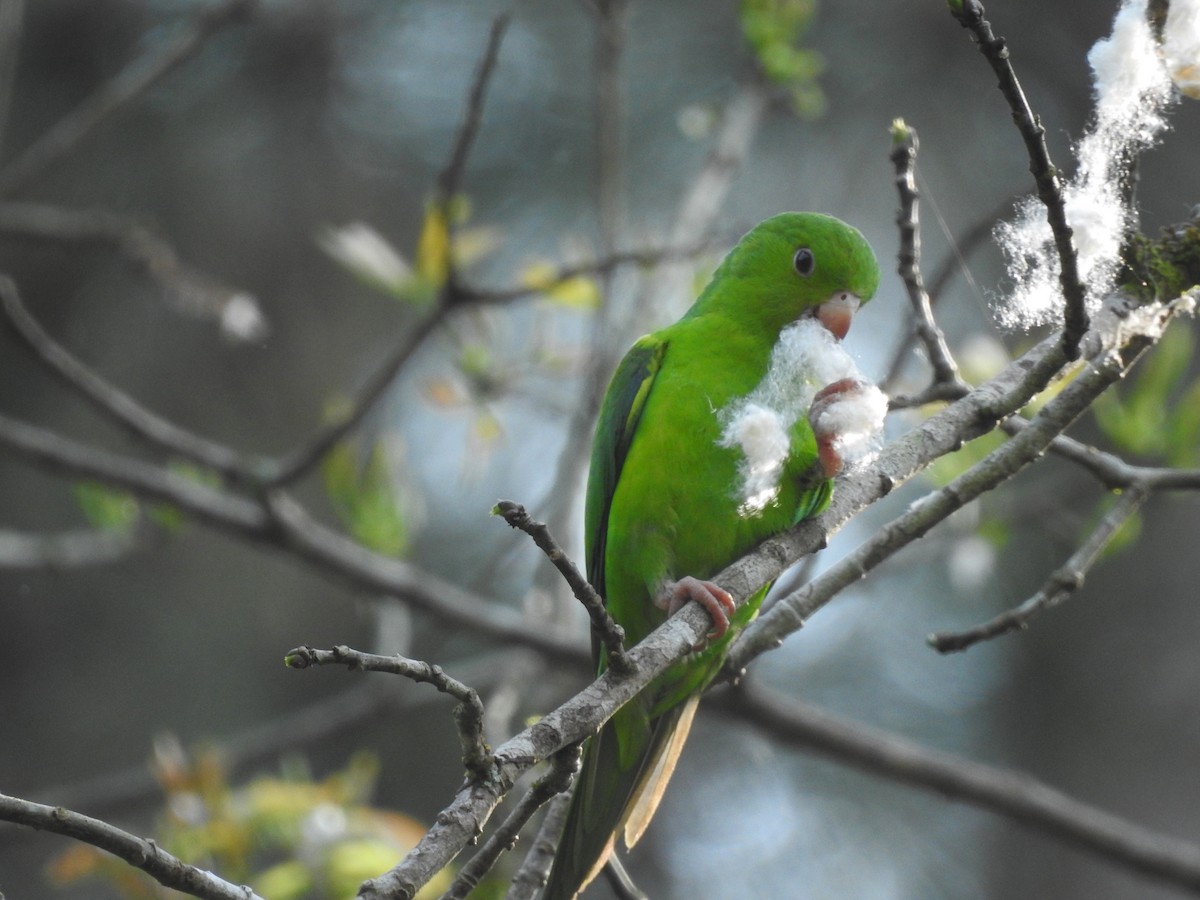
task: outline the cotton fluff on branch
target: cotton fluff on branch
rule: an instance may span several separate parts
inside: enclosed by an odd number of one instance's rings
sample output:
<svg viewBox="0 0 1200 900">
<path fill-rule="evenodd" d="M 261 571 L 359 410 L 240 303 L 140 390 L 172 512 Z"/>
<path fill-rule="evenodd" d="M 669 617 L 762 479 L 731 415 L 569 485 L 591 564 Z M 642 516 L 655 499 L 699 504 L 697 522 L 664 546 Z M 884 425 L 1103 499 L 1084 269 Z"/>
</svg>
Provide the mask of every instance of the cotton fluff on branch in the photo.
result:
<svg viewBox="0 0 1200 900">
<path fill-rule="evenodd" d="M 863 383 L 863 389 L 852 391 L 825 409 L 822 422 L 838 432 L 837 449 L 846 463 L 861 461 L 875 449 L 887 409 L 886 396 L 864 378 L 843 346 L 818 321 L 806 318 L 785 329 L 774 347 L 766 376 L 751 393 L 733 402 L 716 413 L 723 430 L 718 445 L 741 449 L 739 495 L 744 516 L 758 514 L 776 499 L 790 444 L 791 429 L 802 417 L 806 417 L 816 392 L 827 385 L 850 377 Z"/>
<path fill-rule="evenodd" d="M 1146 0 L 1125 0 L 1116 16 L 1110 37 L 1095 44 L 1087 57 L 1094 76 L 1095 122 L 1076 147 L 1077 172 L 1064 188 L 1066 216 L 1073 231 L 1080 273 L 1088 290 L 1089 304 L 1094 308 L 1111 286 L 1119 265 L 1119 252 L 1125 232 L 1135 224 L 1136 213 L 1122 199 L 1122 186 L 1134 154 L 1152 145 L 1167 126 L 1165 115 L 1174 98 L 1171 77 L 1159 53 L 1146 16 Z M 1034 197 L 1020 203 L 1013 223 L 1002 223 L 995 232 L 1016 287 L 996 312 L 1001 323 L 1008 327 L 1029 327 L 1050 322 L 1060 315 L 1059 262 L 1045 212 Z M 1178 0 L 1172 3 L 1172 17 L 1177 16 L 1176 4 L 1193 17 L 1200 0 Z"/>
</svg>

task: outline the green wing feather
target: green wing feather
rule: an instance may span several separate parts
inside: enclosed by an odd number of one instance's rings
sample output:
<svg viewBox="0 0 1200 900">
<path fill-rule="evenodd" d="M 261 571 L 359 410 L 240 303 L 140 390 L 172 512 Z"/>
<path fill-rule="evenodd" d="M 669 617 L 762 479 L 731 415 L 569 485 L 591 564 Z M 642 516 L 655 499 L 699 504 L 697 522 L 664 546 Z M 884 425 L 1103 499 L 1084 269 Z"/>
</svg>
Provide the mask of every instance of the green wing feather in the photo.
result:
<svg viewBox="0 0 1200 900">
<path fill-rule="evenodd" d="M 609 511 L 621 470 L 656 376 L 662 365 L 668 345 L 656 335 L 647 335 L 636 342 L 620 363 L 609 386 L 597 423 L 586 498 L 585 519 L 586 566 L 590 582 L 603 597 L 606 591 L 604 568 Z"/>
<path fill-rule="evenodd" d="M 617 731 L 632 726 L 645 732 L 643 747 L 650 738 L 647 713 L 636 700 L 617 716 L 625 722 L 619 726 L 615 718 L 589 741 L 573 794 L 567 822 L 544 899 L 571 898 L 609 855 L 621 817 L 640 776 L 640 769 L 621 765 L 620 748 Z M 653 334 L 640 339 L 624 357 L 612 379 L 597 423 L 585 509 L 586 566 L 590 583 L 604 596 L 606 591 L 605 558 L 611 500 L 646 402 L 667 351 L 667 343 Z M 605 666 L 602 649 L 593 635 L 593 656 L 599 673 Z M 616 784 L 613 773 L 622 773 Z"/>
</svg>

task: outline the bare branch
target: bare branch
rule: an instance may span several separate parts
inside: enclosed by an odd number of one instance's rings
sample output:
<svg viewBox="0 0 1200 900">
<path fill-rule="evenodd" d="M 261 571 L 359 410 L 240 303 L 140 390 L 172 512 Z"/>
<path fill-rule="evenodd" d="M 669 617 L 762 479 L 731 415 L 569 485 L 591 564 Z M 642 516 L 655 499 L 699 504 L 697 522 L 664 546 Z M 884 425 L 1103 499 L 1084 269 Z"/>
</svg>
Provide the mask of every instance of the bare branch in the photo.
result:
<svg viewBox="0 0 1200 900">
<path fill-rule="evenodd" d="M 954 236 L 946 235 L 953 245 L 930 280 L 927 292 L 930 298 L 931 309 L 941 299 L 952 276 L 961 271 L 972 281 L 966 265 L 966 258 L 992 234 L 996 220 L 1012 208 L 1013 201 L 1011 197 L 979 219 L 963 234 Z M 880 385 L 887 393 L 891 392 L 889 388 L 899 377 L 905 361 L 917 337 L 917 327 L 915 321 L 893 351 L 892 358 Z"/>
<path fill-rule="evenodd" d="M 580 764 L 581 750 L 580 745 L 572 745 L 551 758 L 549 772 L 535 782 L 513 811 L 488 839 L 478 852 L 462 867 L 450 889 L 443 895 L 442 900 L 464 900 L 502 855 L 514 846 L 521 831 L 536 812 L 551 799 L 569 788 Z"/>
<path fill-rule="evenodd" d="M 1021 605 L 971 629 L 957 632 L 938 632 L 928 636 L 928 643 L 942 654 L 966 650 L 977 643 L 1028 627 L 1029 620 L 1042 611 L 1064 601 L 1083 585 L 1086 574 L 1115 534 L 1138 510 L 1149 494 L 1149 489 L 1144 484 L 1135 484 L 1124 492 L 1083 543 L 1060 568 L 1051 573 L 1043 587 Z"/>
<path fill-rule="evenodd" d="M 454 146 L 447 164 L 438 177 L 438 191 L 441 202 L 446 202 L 459 192 L 467 161 L 481 122 L 487 90 L 498 59 L 499 49 L 511 17 L 507 14 L 494 17 L 484 49 L 469 91 L 464 117 L 459 127 Z"/>
<path fill-rule="evenodd" d="M 564 828 L 570 802 L 570 794 L 564 792 L 551 800 L 547 805 L 547 811 L 526 855 L 513 878 L 504 900 L 534 900 L 547 881 L 561 833 Z"/>
<path fill-rule="evenodd" d="M 282 492 L 270 492 L 263 498 L 249 499 L 225 489 L 212 487 L 159 467 L 101 450 L 0 414 L 0 447 L 5 447 L 36 466 L 72 477 L 86 477 L 130 490 L 141 497 L 169 503 L 190 517 L 219 530 L 283 549 L 307 564 L 369 590 L 397 597 L 440 619 L 501 641 L 531 647 L 560 662 L 580 666 L 587 658 L 586 650 L 574 638 L 550 631 L 530 629 L 519 613 L 475 595 L 405 561 L 377 554 L 313 520 L 300 505 Z"/>
<path fill-rule="evenodd" d="M 305 646 L 294 648 L 285 655 L 285 662 L 290 668 L 301 669 L 316 665 L 345 665 L 352 670 L 383 672 L 400 675 L 417 683 L 426 683 L 459 701 L 454 714 L 463 751 L 463 761 L 467 771 L 477 777 L 486 769 L 490 761 L 489 753 L 483 738 L 483 705 L 474 689 L 447 675 L 439 666 L 399 655 L 383 656 L 356 650 L 340 644 L 329 650 L 320 650 Z"/>
<path fill-rule="evenodd" d="M 173 504 L 198 520 L 244 536 L 261 537 L 270 527 L 270 518 L 261 505 L 232 493 L 206 485 L 169 470 L 116 454 L 64 437 L 45 429 L 0 414 L 0 444 L 40 468 L 73 478 L 86 477 L 129 490 L 140 496 Z"/>
<path fill-rule="evenodd" d="M 435 308 L 405 336 L 404 340 L 384 359 L 358 391 L 353 401 L 338 418 L 288 454 L 268 481 L 274 487 L 284 487 L 307 475 L 332 447 L 358 426 L 383 395 L 392 387 L 399 372 L 425 340 L 444 322 L 451 309 L 468 296 L 460 291 L 454 257 L 450 253 L 445 283 L 441 287 Z M 452 222 L 448 207 L 458 189 L 481 118 L 488 83 L 494 70 L 500 44 L 507 26 L 508 16 L 499 16 L 493 22 L 486 46 L 468 96 L 466 111 L 447 165 L 438 179 L 438 196 L 434 202 L 441 205 L 449 228 Z"/>
<path fill-rule="evenodd" d="M 921 272 L 921 239 L 919 227 L 919 195 L 916 184 L 915 171 L 919 143 L 916 131 L 898 118 L 892 127 L 893 147 L 891 157 L 895 170 L 900 206 L 897 221 L 900 232 L 899 273 L 905 284 L 914 316 L 914 328 L 924 345 L 933 372 L 935 385 L 966 389 L 952 355 L 946 343 L 944 335 L 934 320 L 930 299 L 925 289 Z"/>
<path fill-rule="evenodd" d="M 1200 490 L 1200 469 L 1145 466 L 1131 464 L 1113 454 L 1083 443 L 1065 435 L 1059 435 L 1049 446 L 1050 451 L 1078 465 L 1087 471 L 1108 489 L 1117 491 L 1138 485 L 1157 491 L 1186 490 Z M 1028 420 L 1015 415 L 1000 426 L 1009 434 L 1016 434 L 1028 426 Z"/>
<path fill-rule="evenodd" d="M 96 374 L 46 333 L 24 306 L 14 283 L 8 277 L 0 276 L 0 308 L 16 334 L 51 372 L 106 417 L 114 419 L 135 434 L 160 448 L 228 476 L 246 480 L 249 472 L 266 465 L 250 463 L 230 448 L 187 431 L 141 406 L 136 400 Z"/>
<path fill-rule="evenodd" d="M 359 425 L 383 395 L 392 387 L 399 372 L 429 336 L 444 322 L 450 308 L 444 304 L 440 304 L 405 335 L 402 339 L 370 375 L 356 393 L 351 403 L 330 423 L 282 457 L 273 473 L 266 479 L 271 487 L 280 488 L 287 486 L 307 475 L 333 447 Z"/>
<path fill-rule="evenodd" d="M 66 836 L 97 847 L 115 855 L 134 867 L 147 873 L 162 885 L 205 900 L 262 900 L 250 887 L 232 885 L 210 872 L 184 863 L 162 849 L 153 841 L 137 837 L 100 820 L 59 807 L 51 807 L 0 794 L 0 819 Z"/>
<path fill-rule="evenodd" d="M 647 267 L 665 263 L 689 260 L 712 249 L 713 241 L 703 240 L 688 245 L 656 247 L 616 251 L 593 259 L 564 265 L 536 285 L 520 285 L 504 288 L 488 288 L 460 284 L 457 289 L 459 297 L 457 304 L 474 303 L 482 305 L 498 305 L 545 293 L 580 276 L 595 275 L 605 279 L 618 268 L 628 265 Z"/>
<path fill-rule="evenodd" d="M 0 196 L 10 196 L 68 154 L 102 122 L 143 93 L 161 78 L 195 55 L 219 29 L 252 9 L 257 0 L 224 0 L 199 13 L 178 28 L 173 38 L 151 49 L 127 65 L 113 78 L 101 86 L 78 106 L 64 116 L 0 171 Z"/>
<path fill-rule="evenodd" d="M 134 218 L 105 210 L 80 210 L 44 204 L 9 201 L 0 204 L 0 234 L 13 238 L 68 244 L 98 245 L 113 249 L 161 287 L 170 303 L 184 314 L 219 322 L 224 336 L 237 341 L 258 340 L 266 336 L 270 328 L 252 295 L 182 261 L 172 246 L 163 238 Z"/>
<path fill-rule="evenodd" d="M 1011 64 L 1005 39 L 994 36 L 991 25 L 984 17 L 984 7 L 978 0 L 962 0 L 957 4 L 951 4 L 952 15 L 969 31 L 998 78 L 1000 89 L 1012 112 L 1014 122 L 1024 142 L 1039 197 L 1045 207 L 1060 261 L 1060 283 L 1066 303 L 1062 336 L 1064 352 L 1069 360 L 1078 358 L 1079 344 L 1090 325 L 1086 308 L 1087 291 L 1079 275 L 1077 254 L 1067 220 L 1059 172 L 1052 162 L 1044 139 L 1045 129 L 1030 107 Z"/>
<path fill-rule="evenodd" d="M 566 580 L 574 595 L 587 611 L 592 623 L 593 633 L 597 635 L 607 652 L 608 665 L 620 668 L 628 666 L 624 646 L 625 633 L 608 612 L 603 599 L 581 573 L 562 549 L 557 545 L 545 524 L 532 519 L 522 505 L 510 501 L 500 500 L 493 511 L 502 516 L 509 525 L 528 534 Z"/>
<path fill-rule="evenodd" d="M 787 742 L 879 776 L 917 786 L 1000 814 L 1092 853 L 1109 862 L 1200 893 L 1200 845 L 1149 830 L 1084 803 L 1022 773 L 997 769 L 921 746 L 898 735 L 844 720 L 818 708 L 755 686 L 744 686 L 725 708 Z"/>
</svg>

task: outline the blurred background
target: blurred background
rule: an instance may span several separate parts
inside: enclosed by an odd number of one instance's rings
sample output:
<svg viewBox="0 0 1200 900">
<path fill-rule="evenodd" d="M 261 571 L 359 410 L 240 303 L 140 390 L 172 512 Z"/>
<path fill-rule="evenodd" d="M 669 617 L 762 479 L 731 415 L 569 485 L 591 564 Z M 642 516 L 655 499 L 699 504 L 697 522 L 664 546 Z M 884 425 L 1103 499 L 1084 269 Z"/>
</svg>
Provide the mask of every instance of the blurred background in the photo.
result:
<svg viewBox="0 0 1200 900">
<path fill-rule="evenodd" d="M 328 252 L 331 230 L 362 222 L 411 263 L 494 15 L 512 12 L 463 182 L 464 227 L 476 242 L 465 276 L 472 286 L 508 288 L 542 266 L 599 255 L 593 65 L 597 16 L 589 3 L 413 0 L 261 0 L 58 159 L 8 191 L 0 210 L 22 202 L 124 215 L 158 233 L 210 287 L 188 301 L 101 241 L 43 240 L 0 226 L 0 264 L 47 330 L 122 389 L 182 425 L 247 452 L 280 455 L 318 427 L 412 326 L 421 308 L 364 282 Z M 255 746 L 231 777 L 237 783 L 302 758 L 317 779 L 344 768 L 356 750 L 374 750 L 379 765 L 372 803 L 427 823 L 460 785 L 461 767 L 447 701 L 374 709 L 310 740 L 288 715 L 316 724 L 370 676 L 333 669 L 292 672 L 280 660 L 296 644 L 400 651 L 478 677 L 499 739 L 583 685 L 586 671 L 556 671 L 317 574 L 292 558 L 188 523 L 156 528 L 143 546 L 108 565 L 0 570 L 0 786 L 14 796 L 72 807 L 149 834 L 162 803 L 141 774 L 155 747 Z M 1200 834 L 1200 674 L 1196 503 L 1188 495 L 1153 497 L 1132 543 L 1099 564 L 1082 593 L 1020 634 L 947 658 L 925 646 L 929 631 L 971 625 L 1027 598 L 1068 555 L 1102 508 L 1102 491 L 1067 463 L 1051 460 L 952 520 L 834 603 L 756 670 L 766 684 L 843 714 L 994 765 L 1022 769 L 1083 800 L 1181 838 Z M 890 272 L 898 245 L 888 126 L 901 116 L 920 133 L 926 277 L 949 260 L 954 274 L 938 303 L 940 321 L 967 368 L 981 377 L 1032 336 L 997 331 L 988 305 L 1007 285 L 994 247 L 965 245 L 965 235 L 1031 186 L 1026 157 L 990 70 L 941 2 L 890 4 L 819 2 L 803 44 L 824 66 L 800 116 L 782 92 L 766 113 L 713 229 L 714 249 L 690 265 L 699 279 L 748 226 L 785 208 L 826 210 L 861 228 Z M 651 897 L 1167 898 L 1177 893 L 985 813 L 778 746 L 764 735 L 703 711 L 672 788 L 631 869 Z M 531 544 L 488 514 L 500 496 L 571 523 L 580 515 L 581 460 L 560 458 L 580 395 L 595 310 L 586 302 L 545 296 L 454 314 L 412 361 L 361 439 L 382 439 L 398 502 L 394 549 L 425 569 L 537 617 L 548 609 L 584 641 L 587 626 Z M 723 109 L 755 67 L 733 0 L 632 0 L 619 67 L 623 88 L 621 248 L 665 246 L 680 202 L 704 164 Z M 8 162 L 130 62 L 175 41 L 207 4 L 174 0 L 40 0 L 24 4 L 0 159 Z M 1110 30 L 1114 2 L 1011 0 L 990 10 L 1061 164 L 1088 122 L 1088 48 Z M 144 451 L 52 379 L 6 331 L 0 333 L 0 412 L 118 451 Z M 1174 132 L 1143 158 L 1139 193 L 1144 231 L 1186 219 L 1199 199 L 1200 105 L 1187 100 L 1173 111 Z M 51 534 L 86 526 L 76 486 L 0 455 L 0 531 Z M 51 889 L 45 868 L 70 842 L 0 826 L 0 890 L 8 897 L 121 895 L 100 883 Z M 872 377 L 886 375 L 907 317 L 903 285 L 887 273 L 877 298 L 860 315 L 846 345 Z M 834 560 L 930 486 L 921 481 L 837 535 L 825 555 Z M 661 296 L 637 325 L 646 331 L 680 314 L 688 298 Z M 328 522 L 338 518 L 326 484 L 313 477 L 299 491 Z M 429 689 L 387 683 L 377 690 L 399 705 Z M 912 353 L 899 387 L 920 388 L 925 369 Z M 1187 340 L 1177 353 L 1180 385 L 1195 377 Z M 1073 434 L 1104 440 L 1090 417 Z M 633 297 L 634 271 L 612 286 Z M 579 555 L 579 530 L 559 535 Z"/>
</svg>

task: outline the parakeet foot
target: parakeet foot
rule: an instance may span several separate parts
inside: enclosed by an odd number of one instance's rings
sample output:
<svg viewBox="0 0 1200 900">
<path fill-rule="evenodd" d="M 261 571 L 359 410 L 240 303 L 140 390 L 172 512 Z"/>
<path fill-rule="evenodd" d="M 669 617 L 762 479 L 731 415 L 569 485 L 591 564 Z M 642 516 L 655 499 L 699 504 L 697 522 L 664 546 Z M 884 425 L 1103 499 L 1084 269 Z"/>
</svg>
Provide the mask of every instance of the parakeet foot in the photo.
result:
<svg viewBox="0 0 1200 900">
<path fill-rule="evenodd" d="M 730 617 L 735 612 L 735 604 L 731 595 L 715 583 L 698 579 L 691 576 L 686 576 L 676 581 L 666 583 L 655 600 L 656 605 L 667 611 L 668 615 L 673 615 L 689 602 L 694 600 L 707 611 L 713 623 L 713 629 L 706 634 L 705 638 L 693 647 L 693 652 L 702 649 L 709 642 L 720 638 L 728 631 Z"/>
<path fill-rule="evenodd" d="M 852 397 L 852 395 L 870 390 L 874 386 L 855 378 L 844 378 L 826 386 L 816 393 L 812 402 L 808 416 L 818 447 L 820 463 L 827 478 L 832 478 L 842 472 L 844 461 L 836 445 L 842 434 L 835 417 L 826 415 L 835 405 Z"/>
</svg>

